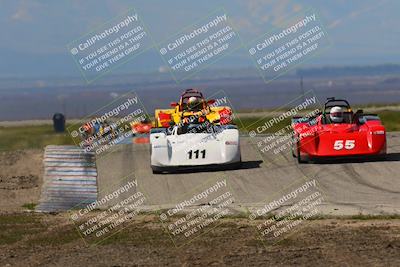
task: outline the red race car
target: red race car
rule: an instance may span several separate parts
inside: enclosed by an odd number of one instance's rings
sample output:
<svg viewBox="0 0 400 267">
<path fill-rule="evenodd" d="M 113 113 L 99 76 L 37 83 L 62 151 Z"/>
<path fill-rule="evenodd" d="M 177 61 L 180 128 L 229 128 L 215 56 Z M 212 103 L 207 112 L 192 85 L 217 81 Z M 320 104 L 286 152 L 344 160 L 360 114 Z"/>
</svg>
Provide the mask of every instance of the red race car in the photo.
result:
<svg viewBox="0 0 400 267">
<path fill-rule="evenodd" d="M 314 117 L 296 117 L 292 118 L 293 138 L 292 155 L 297 158 L 299 163 L 303 163 L 313 159 L 333 157 L 386 155 L 386 132 L 385 128 L 376 114 L 365 114 L 362 110 L 358 110 L 354 113 L 347 101 L 342 99 L 328 98 L 321 113 Z"/>
</svg>

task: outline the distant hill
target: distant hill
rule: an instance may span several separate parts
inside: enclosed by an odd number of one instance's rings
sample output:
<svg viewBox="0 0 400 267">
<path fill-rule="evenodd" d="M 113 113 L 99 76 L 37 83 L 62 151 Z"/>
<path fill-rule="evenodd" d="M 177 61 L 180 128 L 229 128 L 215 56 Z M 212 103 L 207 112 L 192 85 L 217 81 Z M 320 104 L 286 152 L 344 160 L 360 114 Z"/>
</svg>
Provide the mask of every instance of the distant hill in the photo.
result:
<svg viewBox="0 0 400 267">
<path fill-rule="evenodd" d="M 385 65 L 363 66 L 330 66 L 314 68 L 310 68 L 298 69 L 296 73 L 300 76 L 309 77 L 331 77 L 354 76 L 362 76 L 381 75 L 396 74 L 400 74 L 400 65 L 394 64 L 383 64 Z"/>
</svg>

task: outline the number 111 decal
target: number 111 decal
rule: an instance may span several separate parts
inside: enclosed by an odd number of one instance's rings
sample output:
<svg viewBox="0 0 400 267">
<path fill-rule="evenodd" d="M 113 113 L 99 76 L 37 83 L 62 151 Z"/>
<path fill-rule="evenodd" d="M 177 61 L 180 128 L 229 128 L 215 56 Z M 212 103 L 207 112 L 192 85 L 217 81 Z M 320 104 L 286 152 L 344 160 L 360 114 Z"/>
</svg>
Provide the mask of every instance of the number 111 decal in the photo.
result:
<svg viewBox="0 0 400 267">
<path fill-rule="evenodd" d="M 204 159 L 206 154 L 206 150 L 205 149 L 203 150 L 194 150 L 196 151 L 190 150 L 188 153 L 189 160 L 190 159 L 196 159 L 200 158 L 199 156 Z M 201 152 L 201 156 L 200 154 Z"/>
</svg>

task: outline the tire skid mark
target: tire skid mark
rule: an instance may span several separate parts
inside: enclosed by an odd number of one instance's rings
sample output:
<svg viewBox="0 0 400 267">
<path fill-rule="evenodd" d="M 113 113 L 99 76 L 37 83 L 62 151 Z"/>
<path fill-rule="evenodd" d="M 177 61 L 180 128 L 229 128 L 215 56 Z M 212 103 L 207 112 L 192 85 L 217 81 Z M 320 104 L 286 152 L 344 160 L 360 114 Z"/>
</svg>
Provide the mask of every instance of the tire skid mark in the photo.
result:
<svg viewBox="0 0 400 267">
<path fill-rule="evenodd" d="M 343 165 L 344 168 L 346 173 L 349 174 L 349 177 L 353 178 L 358 184 L 366 186 L 372 188 L 376 190 L 382 191 L 388 193 L 399 194 L 400 192 L 398 191 L 387 189 L 384 188 L 373 184 L 368 182 L 355 170 L 353 166 L 349 164 L 347 164 Z"/>
</svg>

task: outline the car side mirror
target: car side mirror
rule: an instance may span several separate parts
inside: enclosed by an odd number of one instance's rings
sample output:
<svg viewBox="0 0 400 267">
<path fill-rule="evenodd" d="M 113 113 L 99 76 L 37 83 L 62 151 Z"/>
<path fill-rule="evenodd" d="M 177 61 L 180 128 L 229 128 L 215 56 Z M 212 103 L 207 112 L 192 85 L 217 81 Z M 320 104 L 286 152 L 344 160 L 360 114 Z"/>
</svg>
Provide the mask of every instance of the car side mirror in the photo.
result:
<svg viewBox="0 0 400 267">
<path fill-rule="evenodd" d="M 171 107 L 175 107 L 179 105 L 178 104 L 177 102 L 171 102 L 170 105 Z"/>
</svg>

